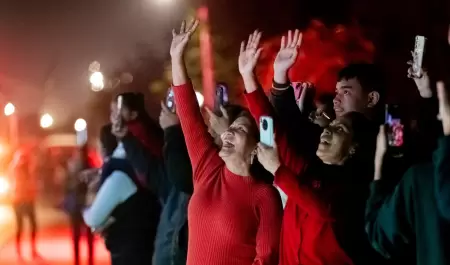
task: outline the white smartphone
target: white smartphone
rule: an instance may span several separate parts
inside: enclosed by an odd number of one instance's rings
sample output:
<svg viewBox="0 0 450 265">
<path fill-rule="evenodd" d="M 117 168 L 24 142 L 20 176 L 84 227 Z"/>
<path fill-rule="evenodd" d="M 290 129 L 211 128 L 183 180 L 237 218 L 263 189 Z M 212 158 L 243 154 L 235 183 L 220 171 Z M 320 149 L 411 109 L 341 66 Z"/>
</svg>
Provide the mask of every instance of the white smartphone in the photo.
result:
<svg viewBox="0 0 450 265">
<path fill-rule="evenodd" d="M 273 121 L 272 117 L 267 116 L 264 116 L 260 117 L 260 142 L 268 146 L 273 147 L 274 145 L 274 134 Z"/>
<path fill-rule="evenodd" d="M 416 36 L 415 39 L 415 44 L 413 54 L 413 66 L 412 64 L 413 75 L 417 77 L 420 77 L 425 49 L 426 38 L 423 36 Z"/>
</svg>

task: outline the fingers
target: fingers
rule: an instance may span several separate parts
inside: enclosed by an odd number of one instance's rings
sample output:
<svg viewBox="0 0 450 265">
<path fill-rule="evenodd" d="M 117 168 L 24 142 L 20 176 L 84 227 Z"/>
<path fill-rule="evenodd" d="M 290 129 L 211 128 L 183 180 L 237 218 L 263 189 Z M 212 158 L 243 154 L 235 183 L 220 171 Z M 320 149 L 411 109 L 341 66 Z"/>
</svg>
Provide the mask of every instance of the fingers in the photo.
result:
<svg viewBox="0 0 450 265">
<path fill-rule="evenodd" d="M 172 29 L 172 37 L 175 37 L 177 35 L 175 29 Z"/>
<path fill-rule="evenodd" d="M 448 101 L 447 91 L 446 91 L 444 83 L 442 81 L 438 81 L 440 82 L 437 82 L 437 92 L 439 101 L 439 105 L 442 107 L 444 106 L 448 106 L 449 102 Z M 442 113 L 441 114 L 442 116 Z"/>
<path fill-rule="evenodd" d="M 262 48 L 259 48 L 256 53 L 254 57 L 254 60 L 257 61 L 258 61 L 259 58 L 263 50 Z"/>
<path fill-rule="evenodd" d="M 287 42 L 287 47 L 291 47 L 292 43 L 292 31 L 290 30 L 288 31 Z"/>
<path fill-rule="evenodd" d="M 245 46 L 246 48 L 245 41 L 242 41 L 241 43 L 240 50 L 240 54 L 244 53 L 245 51 Z"/>
<path fill-rule="evenodd" d="M 186 24 L 187 23 L 183 20 L 180 27 L 180 32 L 178 33 L 182 34 L 185 33 Z"/>
<path fill-rule="evenodd" d="M 208 114 L 211 120 L 212 119 L 217 119 L 217 115 L 208 107 L 205 107 L 205 109 Z"/>
<path fill-rule="evenodd" d="M 303 34 L 301 33 L 299 33 L 296 45 L 296 47 L 300 47 L 301 46 Z"/>
<path fill-rule="evenodd" d="M 189 28 L 188 33 L 190 35 L 195 32 L 199 24 L 199 20 L 195 19 L 193 19 Z"/>
<path fill-rule="evenodd" d="M 286 40 L 285 36 L 282 36 L 281 41 L 280 50 L 285 49 L 286 45 Z"/>
<path fill-rule="evenodd" d="M 449 24 L 448 35 L 448 43 L 450 46 L 450 26 Z"/>
<path fill-rule="evenodd" d="M 220 109 L 222 114 L 225 119 L 229 119 L 228 113 L 226 109 L 224 108 L 226 107 L 220 106 Z"/>
<path fill-rule="evenodd" d="M 162 112 L 166 113 L 170 112 L 170 111 L 164 102 L 165 101 L 161 101 L 161 108 Z"/>
</svg>

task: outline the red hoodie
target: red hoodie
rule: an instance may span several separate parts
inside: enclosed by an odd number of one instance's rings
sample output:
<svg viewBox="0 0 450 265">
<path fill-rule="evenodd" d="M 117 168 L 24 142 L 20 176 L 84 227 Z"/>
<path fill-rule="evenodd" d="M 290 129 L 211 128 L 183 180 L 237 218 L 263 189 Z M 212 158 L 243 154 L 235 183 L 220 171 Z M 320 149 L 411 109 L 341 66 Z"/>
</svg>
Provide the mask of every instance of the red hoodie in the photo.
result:
<svg viewBox="0 0 450 265">
<path fill-rule="evenodd" d="M 300 179 L 305 171 L 307 164 L 302 157 L 297 155 L 290 147 L 287 141 L 286 132 L 280 129 L 275 120 L 275 124 L 276 140 L 281 161 L 283 165 L 279 168 L 275 174 L 275 184 L 281 188 L 288 195 L 288 200 L 284 212 L 280 243 L 280 265 L 349 265 L 354 264 L 341 247 L 337 241 L 333 227 L 335 221 L 331 213 L 331 206 L 332 202 L 318 196 L 314 185 L 301 184 Z M 260 117 L 265 115 L 274 117 L 274 112 L 270 103 L 262 89 L 259 89 L 252 93 L 246 94 L 246 99 L 250 110 L 256 121 L 259 121 Z"/>
</svg>

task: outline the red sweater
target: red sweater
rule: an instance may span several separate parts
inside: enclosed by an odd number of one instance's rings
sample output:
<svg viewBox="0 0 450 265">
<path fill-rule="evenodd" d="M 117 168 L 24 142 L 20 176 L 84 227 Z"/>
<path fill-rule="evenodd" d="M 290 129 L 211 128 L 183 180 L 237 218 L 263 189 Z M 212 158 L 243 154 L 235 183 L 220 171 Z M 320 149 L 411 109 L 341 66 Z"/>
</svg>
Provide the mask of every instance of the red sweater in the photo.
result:
<svg viewBox="0 0 450 265">
<path fill-rule="evenodd" d="M 272 186 L 255 180 L 254 178 L 235 175 L 226 168 L 224 162 L 218 155 L 218 150 L 209 134 L 201 114 L 191 83 L 174 87 L 175 100 L 193 169 L 194 192 L 189 203 L 188 212 L 189 236 L 187 265 L 273 265 L 278 263 L 279 236 L 282 216 L 281 201 L 277 192 Z"/>
<path fill-rule="evenodd" d="M 352 265 L 352 261 L 342 249 L 337 241 L 333 229 L 334 219 L 331 213 L 331 206 L 332 202 L 318 196 L 311 185 L 301 184 L 297 176 L 301 177 L 307 166 L 307 164 L 301 156 L 297 156 L 295 152 L 291 149 L 287 141 L 286 132 L 279 128 L 274 118 L 275 126 L 276 138 L 280 159 L 283 164 L 275 174 L 275 184 L 281 188 L 287 195 L 288 199 L 284 213 L 281 235 L 280 250 L 280 265 Z M 251 112 L 255 119 L 259 121 L 260 117 L 264 115 L 273 116 L 274 111 L 268 99 L 261 88 L 252 93 L 246 94 L 246 99 Z"/>
</svg>

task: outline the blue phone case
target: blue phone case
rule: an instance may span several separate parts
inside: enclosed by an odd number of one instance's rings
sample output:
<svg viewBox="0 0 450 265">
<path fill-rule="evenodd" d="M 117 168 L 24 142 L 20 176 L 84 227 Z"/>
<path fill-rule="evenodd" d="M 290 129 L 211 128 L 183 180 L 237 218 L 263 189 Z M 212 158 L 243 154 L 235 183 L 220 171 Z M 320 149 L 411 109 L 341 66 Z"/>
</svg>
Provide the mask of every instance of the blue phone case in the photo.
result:
<svg viewBox="0 0 450 265">
<path fill-rule="evenodd" d="M 260 142 L 268 146 L 273 147 L 274 145 L 274 134 L 273 121 L 272 117 L 266 116 L 262 116 L 260 119 Z"/>
</svg>

